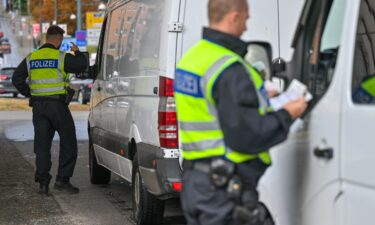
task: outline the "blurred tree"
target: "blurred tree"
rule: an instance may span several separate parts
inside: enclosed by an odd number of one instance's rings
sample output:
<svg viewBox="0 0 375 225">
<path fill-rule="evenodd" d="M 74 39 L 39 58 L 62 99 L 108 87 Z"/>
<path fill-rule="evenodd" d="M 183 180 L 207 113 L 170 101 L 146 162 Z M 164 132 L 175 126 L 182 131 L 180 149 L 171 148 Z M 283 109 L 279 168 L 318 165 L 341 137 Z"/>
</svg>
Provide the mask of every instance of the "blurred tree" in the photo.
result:
<svg viewBox="0 0 375 225">
<path fill-rule="evenodd" d="M 74 37 L 77 25 L 77 20 L 71 20 L 69 16 L 73 13 L 77 15 L 77 0 L 57 0 L 58 9 L 57 24 L 67 24 L 68 29 L 68 33 Z M 97 11 L 97 8 L 100 3 L 100 0 L 82 0 L 82 22 L 81 26 L 84 31 L 87 28 L 85 23 L 86 19 L 86 12 L 93 11 Z M 50 22 L 51 24 L 54 19 L 54 0 L 42 0 L 43 4 L 42 9 L 42 22 Z M 38 3 L 39 3 L 39 0 L 30 0 L 30 11 L 32 15 L 33 21 L 35 23 L 39 23 L 39 15 L 40 11 Z"/>
</svg>

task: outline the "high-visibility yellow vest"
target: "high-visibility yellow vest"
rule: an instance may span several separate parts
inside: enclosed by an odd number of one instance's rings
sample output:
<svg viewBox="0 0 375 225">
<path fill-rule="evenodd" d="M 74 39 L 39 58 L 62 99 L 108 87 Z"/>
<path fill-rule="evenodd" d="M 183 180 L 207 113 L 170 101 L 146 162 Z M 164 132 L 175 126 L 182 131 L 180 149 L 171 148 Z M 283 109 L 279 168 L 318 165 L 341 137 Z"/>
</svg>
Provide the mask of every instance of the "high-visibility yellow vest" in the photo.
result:
<svg viewBox="0 0 375 225">
<path fill-rule="evenodd" d="M 206 40 L 201 40 L 186 53 L 178 64 L 176 73 L 175 84 L 175 97 L 180 137 L 182 144 L 182 155 L 185 160 L 194 160 L 217 156 L 224 156 L 233 162 L 240 163 L 259 158 L 266 164 L 271 164 L 270 154 L 266 151 L 256 155 L 241 153 L 225 145 L 223 133 L 218 119 L 216 105 L 212 95 L 212 91 L 219 76 L 224 70 L 234 63 L 238 62 L 244 65 L 248 72 L 249 78 L 255 86 L 259 104 L 259 115 L 265 115 L 270 109 L 267 94 L 264 88 L 263 81 L 258 72 L 254 69 L 237 54 L 221 46 Z"/>
<path fill-rule="evenodd" d="M 69 84 L 68 80 L 68 76 L 64 69 L 64 62 L 66 53 L 60 51 L 56 49 L 48 48 L 43 48 L 33 52 L 28 56 L 26 58 L 27 65 L 30 82 L 29 84 L 32 97 L 33 96 L 45 96 L 62 94 L 66 94 L 66 88 Z"/>
</svg>

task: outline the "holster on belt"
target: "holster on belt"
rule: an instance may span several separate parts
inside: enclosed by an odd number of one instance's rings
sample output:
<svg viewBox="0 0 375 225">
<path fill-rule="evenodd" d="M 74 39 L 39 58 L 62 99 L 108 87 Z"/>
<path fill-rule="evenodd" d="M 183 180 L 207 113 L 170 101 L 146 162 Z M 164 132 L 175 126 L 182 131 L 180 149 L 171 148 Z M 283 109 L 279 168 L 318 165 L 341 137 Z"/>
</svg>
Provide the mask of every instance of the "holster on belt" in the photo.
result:
<svg viewBox="0 0 375 225">
<path fill-rule="evenodd" d="M 66 87 L 66 93 L 67 91 L 65 102 L 66 105 L 69 105 L 72 100 L 75 93 L 75 90 L 69 87 Z"/>
</svg>

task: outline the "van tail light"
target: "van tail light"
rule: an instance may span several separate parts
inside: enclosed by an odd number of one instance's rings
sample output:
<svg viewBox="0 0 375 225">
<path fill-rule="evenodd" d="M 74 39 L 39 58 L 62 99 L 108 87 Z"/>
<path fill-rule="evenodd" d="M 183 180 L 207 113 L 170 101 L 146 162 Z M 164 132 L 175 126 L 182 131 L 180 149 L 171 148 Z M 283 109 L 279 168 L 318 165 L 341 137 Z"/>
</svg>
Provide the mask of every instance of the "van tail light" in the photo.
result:
<svg viewBox="0 0 375 225">
<path fill-rule="evenodd" d="M 180 182 L 172 182 L 172 189 L 178 192 L 181 192 L 182 188 L 182 183 Z"/>
<path fill-rule="evenodd" d="M 93 85 L 94 84 L 90 83 L 86 86 L 90 89 L 92 89 Z"/>
<path fill-rule="evenodd" d="M 166 97 L 173 97 L 174 95 L 174 83 L 173 79 L 168 78 L 160 76 L 159 85 L 159 96 Z"/>
<path fill-rule="evenodd" d="M 176 110 L 175 101 L 173 95 L 173 80 L 165 77 L 160 77 L 159 92 L 160 99 L 158 115 L 158 128 L 159 134 L 160 146 L 164 148 L 178 148 L 178 126 Z"/>
<path fill-rule="evenodd" d="M 0 75 L 0 80 L 7 80 L 8 79 L 8 75 Z"/>
</svg>

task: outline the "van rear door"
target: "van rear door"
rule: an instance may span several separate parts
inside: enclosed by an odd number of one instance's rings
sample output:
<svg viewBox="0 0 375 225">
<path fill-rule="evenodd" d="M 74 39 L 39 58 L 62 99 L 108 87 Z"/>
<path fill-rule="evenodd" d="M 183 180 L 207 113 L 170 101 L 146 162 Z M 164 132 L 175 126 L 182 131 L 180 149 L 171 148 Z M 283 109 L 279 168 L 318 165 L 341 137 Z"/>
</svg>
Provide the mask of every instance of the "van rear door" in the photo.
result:
<svg viewBox="0 0 375 225">
<path fill-rule="evenodd" d="M 182 33 L 178 35 L 177 54 L 177 62 L 180 60 L 184 53 L 202 38 L 202 29 L 204 26 L 208 26 L 207 7 L 208 1 L 206 0 L 193 1 L 189 0 L 181 0 L 181 4 L 179 18 L 179 22 L 183 24 L 183 29 Z"/>
</svg>

